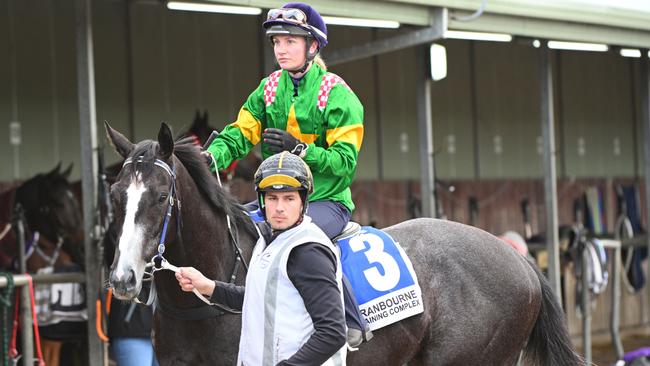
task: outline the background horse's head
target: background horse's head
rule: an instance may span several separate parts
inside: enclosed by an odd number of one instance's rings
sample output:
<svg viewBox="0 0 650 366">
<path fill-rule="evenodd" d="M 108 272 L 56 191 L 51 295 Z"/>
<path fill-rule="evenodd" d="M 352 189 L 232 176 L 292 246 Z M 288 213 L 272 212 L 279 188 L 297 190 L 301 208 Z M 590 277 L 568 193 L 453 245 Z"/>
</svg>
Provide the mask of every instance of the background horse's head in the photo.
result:
<svg viewBox="0 0 650 366">
<path fill-rule="evenodd" d="M 33 272 L 47 265 L 61 266 L 71 262 L 82 263 L 82 245 L 83 240 L 82 219 L 79 202 L 74 188 L 68 181 L 72 165 L 62 172 L 60 164 L 48 173 L 41 173 L 27 180 L 17 187 L 0 195 L 0 206 L 7 210 L 0 214 L 7 221 L 22 219 L 25 231 L 27 262 L 28 271 Z M 14 225 L 14 231 L 5 236 L 0 244 L 0 255 L 3 268 L 12 269 L 17 264 L 13 261 L 18 255 L 18 240 L 14 234 L 16 228 Z"/>
<path fill-rule="evenodd" d="M 232 162 L 228 168 L 219 171 L 220 180 L 228 186 L 232 195 L 241 203 L 245 203 L 256 200 L 253 181 L 254 174 L 263 160 L 261 155 L 256 150 L 252 150 L 243 158 Z M 210 125 L 207 109 L 202 113 L 197 109 L 191 126 L 186 132 L 181 134 L 181 137 L 189 137 L 198 146 L 202 146 L 205 144 L 212 132 L 218 130 Z"/>
<path fill-rule="evenodd" d="M 72 163 L 65 171 L 60 172 L 60 164 L 50 172 L 43 174 L 39 174 L 23 183 L 15 192 L 14 205 L 20 204 L 24 214 L 29 231 L 37 231 L 52 242 L 78 235 L 82 229 L 82 219 L 78 201 L 68 180 L 72 167 Z"/>
<path fill-rule="evenodd" d="M 197 109 L 191 126 L 182 136 L 186 137 L 190 137 L 194 139 L 197 145 L 202 146 L 207 140 L 210 135 L 216 128 L 209 125 L 209 119 L 207 110 L 203 110 L 203 114 Z"/>
<path fill-rule="evenodd" d="M 111 189 L 110 195 L 114 212 L 114 223 L 117 234 L 118 242 L 110 274 L 109 281 L 116 297 L 127 300 L 132 299 L 140 293 L 144 273 L 147 265 L 156 254 L 164 219 L 167 214 L 171 198 L 174 194 L 171 188 L 174 183 L 172 155 L 174 143 L 170 129 L 166 124 L 162 124 L 158 137 L 158 141 L 146 140 L 135 145 L 124 136 L 106 124 L 107 135 L 118 153 L 127 160 Z M 176 220 L 169 220 L 168 238 L 173 238 L 176 231 Z M 175 201 L 172 212 L 176 213 L 178 205 Z"/>
</svg>

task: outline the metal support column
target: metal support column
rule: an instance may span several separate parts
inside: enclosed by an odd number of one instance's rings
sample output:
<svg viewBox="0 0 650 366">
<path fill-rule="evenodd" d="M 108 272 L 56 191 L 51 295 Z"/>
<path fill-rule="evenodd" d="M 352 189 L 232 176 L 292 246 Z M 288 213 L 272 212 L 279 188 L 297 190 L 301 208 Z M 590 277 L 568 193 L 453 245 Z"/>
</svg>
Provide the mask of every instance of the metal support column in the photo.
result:
<svg viewBox="0 0 650 366">
<path fill-rule="evenodd" d="M 557 200 L 556 161 L 556 154 L 554 124 L 554 96 L 552 67 L 550 57 L 550 51 L 545 44 L 540 48 L 540 93 L 542 137 L 544 145 L 542 158 L 546 219 L 546 235 L 548 258 L 548 277 L 556 296 L 561 304 L 561 291 L 559 257 L 558 211 Z"/>
<path fill-rule="evenodd" d="M 431 81 L 428 73 L 429 63 L 429 54 L 427 46 L 419 46 L 417 64 L 418 69 L 417 80 L 417 108 L 420 158 L 422 217 L 436 217 L 435 186 L 433 147 L 432 113 L 431 102 Z"/>
<path fill-rule="evenodd" d="M 611 292 L 610 327 L 610 332 L 612 344 L 616 353 L 617 359 L 622 359 L 624 355 L 624 352 L 619 330 L 620 326 L 620 311 L 621 293 L 620 289 L 621 265 L 622 261 L 621 256 L 621 243 L 619 240 L 617 244 L 613 249 L 613 256 L 614 260 L 612 264 L 612 274 L 611 283 L 612 287 Z"/>
<path fill-rule="evenodd" d="M 639 77 L 640 93 L 640 102 L 639 100 L 641 122 L 643 127 L 644 139 L 643 145 L 644 147 L 645 187 L 646 209 L 646 228 L 650 227 L 649 222 L 650 224 L 650 87 L 648 58 L 644 57 L 639 58 L 640 64 L 640 73 Z M 650 235 L 646 235 L 647 246 L 650 250 Z M 642 55 L 648 55 L 648 49 L 642 50 Z M 650 261 L 648 261 L 648 273 L 650 273 Z M 646 286 L 648 291 L 650 291 L 650 286 Z"/>
<path fill-rule="evenodd" d="M 20 294 L 21 298 L 20 303 L 20 323 L 23 324 L 21 333 L 22 357 L 24 364 L 32 365 L 35 363 L 33 346 L 34 338 L 33 329 L 31 325 L 33 322 L 32 315 L 30 289 L 28 285 L 21 288 Z M 25 227 L 23 219 L 24 213 L 22 207 L 19 203 L 14 211 L 14 215 L 19 218 L 16 221 L 18 246 L 19 250 L 18 255 L 20 273 L 27 273 L 26 256 Z"/>
<path fill-rule="evenodd" d="M 76 32 L 78 97 L 80 129 L 83 211 L 85 244 L 86 299 L 88 318 L 87 326 L 88 334 L 88 365 L 101 365 L 103 358 L 103 347 L 96 333 L 94 320 L 96 315 L 94 304 L 99 291 L 100 279 L 100 260 L 95 242 L 97 225 L 95 216 L 97 199 L 97 140 L 95 90 L 92 23 L 91 0 L 76 0 Z"/>
<path fill-rule="evenodd" d="M 589 275 L 588 264 L 590 259 L 590 255 L 587 247 L 585 244 L 581 249 L 579 254 L 582 259 L 581 283 L 582 289 L 580 303 L 581 301 L 582 319 L 583 345 L 583 349 L 585 365 L 591 365 L 592 356 L 591 337 L 591 322 L 592 318 L 591 311 L 591 299 L 589 287 Z"/>
</svg>

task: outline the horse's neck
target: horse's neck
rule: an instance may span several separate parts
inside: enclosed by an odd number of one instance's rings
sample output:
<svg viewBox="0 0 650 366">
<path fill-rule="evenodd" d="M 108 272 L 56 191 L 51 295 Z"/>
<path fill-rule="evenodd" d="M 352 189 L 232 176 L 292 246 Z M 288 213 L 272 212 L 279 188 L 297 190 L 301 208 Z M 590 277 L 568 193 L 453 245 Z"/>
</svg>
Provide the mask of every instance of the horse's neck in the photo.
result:
<svg viewBox="0 0 650 366">
<path fill-rule="evenodd" d="M 186 263 L 200 270 L 209 278 L 226 281 L 234 265 L 235 259 L 235 252 L 230 240 L 226 216 L 222 210 L 215 209 L 201 194 L 191 178 L 187 177 L 180 181 L 177 187 L 182 190 L 179 195 L 182 201 L 181 206 L 182 228 L 181 233 L 182 241 L 180 250 L 173 252 L 182 256 L 181 263 Z"/>
</svg>

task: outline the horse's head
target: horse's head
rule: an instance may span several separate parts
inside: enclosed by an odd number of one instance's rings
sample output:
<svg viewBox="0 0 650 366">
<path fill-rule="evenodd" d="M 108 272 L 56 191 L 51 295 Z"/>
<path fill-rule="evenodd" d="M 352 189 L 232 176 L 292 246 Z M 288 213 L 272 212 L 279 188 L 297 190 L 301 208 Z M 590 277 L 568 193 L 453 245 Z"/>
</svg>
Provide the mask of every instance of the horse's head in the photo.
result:
<svg viewBox="0 0 650 366">
<path fill-rule="evenodd" d="M 128 300 L 133 299 L 140 292 L 146 267 L 156 254 L 163 226 L 163 221 L 168 212 L 172 193 L 171 186 L 175 184 L 172 159 L 174 143 L 169 127 L 163 123 L 158 134 L 158 141 L 146 140 L 135 145 L 124 136 L 106 124 L 107 135 L 118 153 L 126 159 L 122 169 L 111 189 L 110 193 L 114 211 L 114 226 L 117 232 L 118 241 L 111 269 L 109 282 L 117 298 Z M 169 222 L 169 232 L 175 226 L 175 222 Z"/>
<path fill-rule="evenodd" d="M 50 172 L 38 175 L 28 180 L 17 189 L 14 202 L 21 205 L 30 231 L 37 231 L 43 236 L 53 241 L 80 233 L 82 229 L 82 218 L 78 201 L 68 180 L 72 167 L 72 163 L 65 171 L 60 172 L 60 164 Z"/>
</svg>

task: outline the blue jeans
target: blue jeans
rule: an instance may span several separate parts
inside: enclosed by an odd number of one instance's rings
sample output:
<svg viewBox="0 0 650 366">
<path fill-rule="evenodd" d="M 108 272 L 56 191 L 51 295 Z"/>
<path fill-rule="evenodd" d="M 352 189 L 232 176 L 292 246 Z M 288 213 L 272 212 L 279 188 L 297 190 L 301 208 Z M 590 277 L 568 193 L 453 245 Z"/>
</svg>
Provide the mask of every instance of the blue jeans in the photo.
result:
<svg viewBox="0 0 650 366">
<path fill-rule="evenodd" d="M 119 337 L 111 339 L 110 350 L 110 355 L 116 362 L 118 366 L 157 366 L 159 365 L 154 352 L 151 340 L 146 338 L 123 338 Z"/>
</svg>

